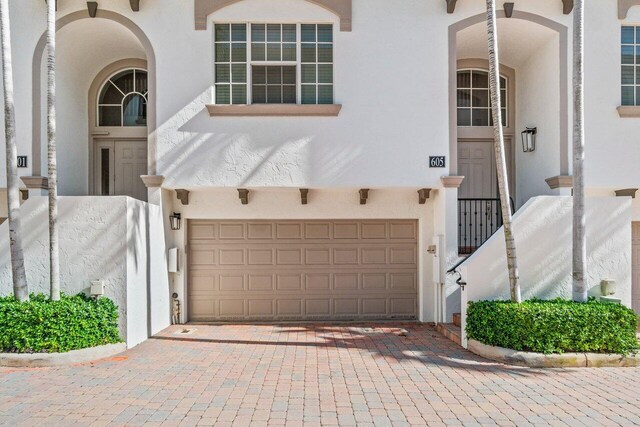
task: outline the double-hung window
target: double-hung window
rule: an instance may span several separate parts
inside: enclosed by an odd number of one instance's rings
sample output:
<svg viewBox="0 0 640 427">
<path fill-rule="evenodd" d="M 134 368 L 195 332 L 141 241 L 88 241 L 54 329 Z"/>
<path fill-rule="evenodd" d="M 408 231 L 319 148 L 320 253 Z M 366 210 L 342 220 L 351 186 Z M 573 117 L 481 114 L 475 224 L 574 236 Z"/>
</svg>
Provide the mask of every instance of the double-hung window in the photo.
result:
<svg viewBox="0 0 640 427">
<path fill-rule="evenodd" d="M 623 26 L 621 37 L 621 62 L 622 66 L 621 75 L 621 102 L 623 106 L 640 106 L 640 26 Z"/>
<path fill-rule="evenodd" d="M 215 87 L 215 103 L 219 105 L 232 104 L 334 104 L 333 67 L 333 26 L 329 24 L 278 24 L 260 23 L 224 24 L 215 24 L 214 36 L 215 40 L 215 69 L 214 73 Z"/>
</svg>

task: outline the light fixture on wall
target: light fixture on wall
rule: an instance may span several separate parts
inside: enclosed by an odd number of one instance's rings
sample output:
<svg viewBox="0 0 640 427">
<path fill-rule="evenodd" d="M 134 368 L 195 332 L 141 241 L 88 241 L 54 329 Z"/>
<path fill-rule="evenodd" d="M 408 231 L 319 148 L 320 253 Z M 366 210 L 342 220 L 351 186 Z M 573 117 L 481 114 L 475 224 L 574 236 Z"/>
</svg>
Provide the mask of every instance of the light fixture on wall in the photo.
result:
<svg viewBox="0 0 640 427">
<path fill-rule="evenodd" d="M 537 127 L 527 127 L 526 130 L 521 133 L 522 139 L 522 144 L 523 152 L 527 153 L 528 152 L 532 152 L 536 150 L 536 143 Z"/>
<path fill-rule="evenodd" d="M 169 216 L 171 230 L 172 230 L 176 231 L 181 229 L 181 214 L 179 213 L 175 213 L 175 212 Z"/>
</svg>

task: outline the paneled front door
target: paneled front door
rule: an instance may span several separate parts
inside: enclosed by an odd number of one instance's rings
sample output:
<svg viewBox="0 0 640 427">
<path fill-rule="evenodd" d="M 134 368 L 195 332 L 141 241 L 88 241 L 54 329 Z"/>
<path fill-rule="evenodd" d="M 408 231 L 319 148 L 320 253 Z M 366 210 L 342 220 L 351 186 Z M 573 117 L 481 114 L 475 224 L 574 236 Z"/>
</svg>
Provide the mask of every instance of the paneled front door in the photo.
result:
<svg viewBox="0 0 640 427">
<path fill-rule="evenodd" d="M 146 201 L 147 197 L 146 187 L 139 176 L 147 174 L 147 140 L 98 140 L 95 144 L 94 158 L 95 162 L 94 169 L 95 195 L 124 195 Z"/>
</svg>

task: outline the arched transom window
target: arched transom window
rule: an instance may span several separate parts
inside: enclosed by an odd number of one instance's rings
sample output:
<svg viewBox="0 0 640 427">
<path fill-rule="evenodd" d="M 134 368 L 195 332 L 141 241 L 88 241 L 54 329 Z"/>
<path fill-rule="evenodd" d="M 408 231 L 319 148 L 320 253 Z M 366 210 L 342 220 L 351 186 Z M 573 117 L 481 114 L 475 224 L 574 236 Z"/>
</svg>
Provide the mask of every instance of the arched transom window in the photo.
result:
<svg viewBox="0 0 640 427">
<path fill-rule="evenodd" d="M 141 69 L 128 69 L 117 73 L 107 80 L 100 91 L 98 99 L 98 126 L 126 127 L 131 126 L 146 126 L 148 86 L 147 81 L 147 72 Z"/>
<path fill-rule="evenodd" d="M 470 69 L 466 69 L 457 71 L 457 122 L 458 126 L 478 127 L 487 126 L 493 126 L 491 110 L 488 72 L 480 70 Z M 502 118 L 503 126 L 507 126 L 508 121 L 507 118 L 508 111 L 507 100 L 507 81 L 505 77 L 500 77 L 500 84 L 501 88 Z"/>
</svg>

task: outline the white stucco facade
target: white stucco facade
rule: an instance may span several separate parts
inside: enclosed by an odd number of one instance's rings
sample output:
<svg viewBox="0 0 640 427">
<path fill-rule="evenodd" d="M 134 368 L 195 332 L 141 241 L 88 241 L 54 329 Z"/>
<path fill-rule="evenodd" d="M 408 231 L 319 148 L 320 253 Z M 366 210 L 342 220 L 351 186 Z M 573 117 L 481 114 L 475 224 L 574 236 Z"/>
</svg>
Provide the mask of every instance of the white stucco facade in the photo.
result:
<svg viewBox="0 0 640 427">
<path fill-rule="evenodd" d="M 114 62 L 130 60 L 146 60 L 149 74 L 148 126 L 135 134 L 148 142 L 148 175 L 158 177 L 149 191 L 149 203 L 159 205 L 158 219 L 164 220 L 164 229 L 144 238 L 156 252 L 153 258 L 165 260 L 162 245 L 180 250 L 181 271 L 156 278 L 162 283 L 167 279 L 183 305 L 182 321 L 188 320 L 188 220 L 198 219 L 414 219 L 418 221 L 418 321 L 445 321 L 461 306 L 457 285 L 446 285 L 446 270 L 459 260 L 457 189 L 441 178 L 459 175 L 458 146 L 460 142 L 491 138 L 491 127 L 459 128 L 456 121 L 456 73 L 459 61 L 486 61 L 485 1 L 477 0 L 458 1 L 453 13 L 447 13 L 445 1 L 403 0 L 352 0 L 351 31 L 342 31 L 341 17 L 329 9 L 307 0 L 243 0 L 229 3 L 206 17 L 207 30 L 196 29 L 196 0 L 173 1 L 141 0 L 139 11 L 132 11 L 129 0 L 99 1 L 97 17 L 89 18 L 85 0 L 60 0 L 58 11 L 58 137 L 59 191 L 62 196 L 95 195 L 94 146 L 96 141 L 128 139 L 119 129 L 100 130 L 91 121 L 96 78 Z M 507 112 L 514 119 L 507 136 L 511 142 L 514 205 L 521 209 L 535 196 L 557 196 L 570 190 L 549 187 L 546 178 L 571 175 L 571 76 L 572 16 L 563 14 L 562 0 L 515 0 L 514 15 L 507 19 L 500 10 L 498 26 L 502 65 L 514 71 Z M 214 23 L 333 23 L 333 70 L 334 104 L 342 105 L 338 116 L 211 116 L 206 107 L 214 102 Z M 586 182 L 589 196 L 607 197 L 602 209 L 618 222 L 640 221 L 640 199 L 626 200 L 624 214 L 613 197 L 616 190 L 640 187 L 640 147 L 637 143 L 640 118 L 620 118 L 620 26 L 640 24 L 640 6 L 632 7 L 624 20 L 618 19 L 618 1 L 603 0 L 586 4 Z M 11 1 L 18 153 L 29 156 L 29 166 L 18 171 L 25 176 L 46 176 L 45 77 L 41 40 L 45 27 L 45 3 Z M 520 134 L 527 126 L 538 128 L 536 152 L 523 153 Z M 167 223 L 172 212 L 182 214 L 183 228 L 173 232 Z M 441 242 L 438 254 L 446 260 L 438 264 L 426 250 L 436 241 Z M 446 156 L 445 168 L 429 168 L 429 156 Z M 0 197 L 5 186 L 4 151 L 0 149 Z M 249 205 L 240 204 L 237 188 L 250 189 Z M 309 205 L 302 205 L 298 188 L 310 188 Z M 358 200 L 358 189 L 370 189 L 370 198 L 363 206 Z M 629 259 L 626 241 L 616 241 L 622 259 Z M 425 204 L 419 204 L 417 190 L 432 189 Z M 189 203 L 178 201 L 175 190 L 189 190 Z M 127 290 L 130 300 L 144 300 L 144 295 Z M 80 265 L 75 273 L 84 278 L 88 273 Z M 4 216 L 4 197 L 0 201 L 0 218 Z M 523 247 L 519 255 L 528 259 L 529 251 Z M 569 233 L 566 222 L 558 222 L 565 232 Z M 603 268 L 620 269 L 615 263 Z M 131 225 L 142 221 L 131 217 Z M 599 285 L 594 275 L 592 287 Z"/>
</svg>

